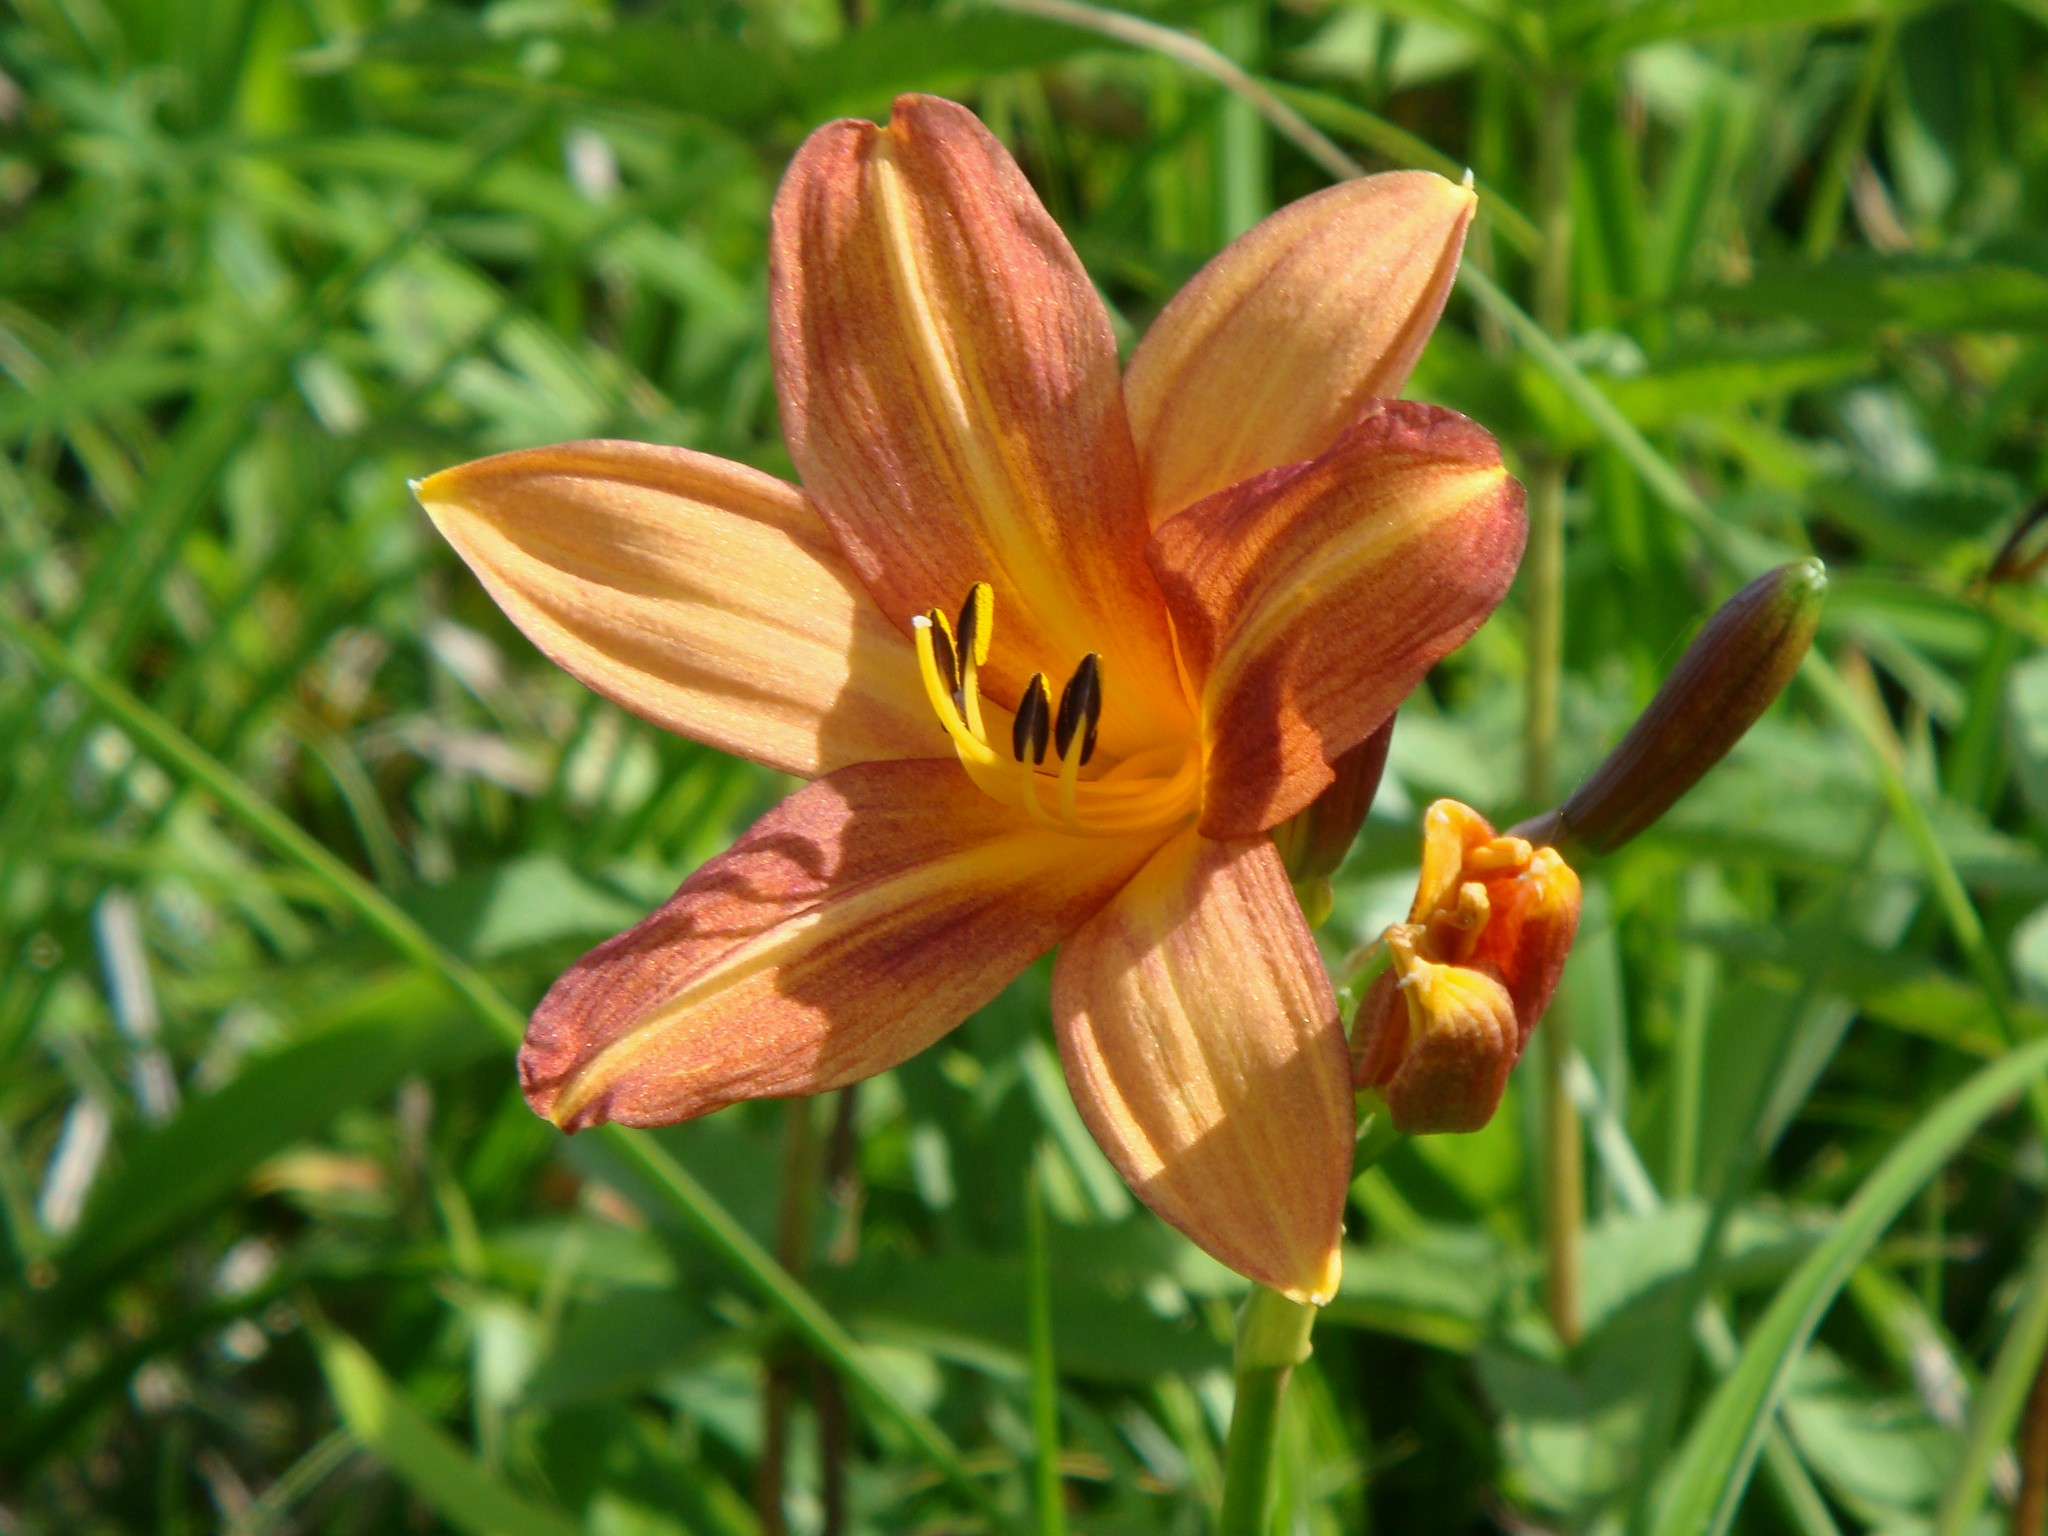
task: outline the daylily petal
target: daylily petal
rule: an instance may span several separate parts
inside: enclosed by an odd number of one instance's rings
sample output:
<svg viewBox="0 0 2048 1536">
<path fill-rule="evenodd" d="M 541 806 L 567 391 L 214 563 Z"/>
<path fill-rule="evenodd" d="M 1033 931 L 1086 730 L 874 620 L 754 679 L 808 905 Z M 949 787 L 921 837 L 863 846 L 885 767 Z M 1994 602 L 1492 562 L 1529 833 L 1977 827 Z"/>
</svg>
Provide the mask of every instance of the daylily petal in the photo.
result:
<svg viewBox="0 0 2048 1536">
<path fill-rule="evenodd" d="M 671 1124 L 743 1099 L 821 1092 L 880 1072 L 933 1043 L 1088 917 L 1141 865 L 1152 843 L 1050 835 L 977 791 L 953 761 L 866 764 L 842 770 L 800 791 L 757 823 L 730 851 L 697 871 L 659 912 L 587 955 L 554 985 L 533 1016 L 520 1056 L 521 1081 L 535 1110 L 569 1131 L 608 1120 L 632 1125 Z"/>
<path fill-rule="evenodd" d="M 1142 552 L 1147 531 L 1108 316 L 1069 245 L 1005 150 L 965 109 L 933 97 L 899 98 L 887 130 L 857 119 L 830 124 L 809 136 L 776 197 L 771 271 L 772 337 L 785 432 L 805 484 L 875 598 L 900 625 L 935 605 L 950 611 L 978 579 L 994 584 L 998 632 L 982 683 L 1002 704 L 1014 705 L 1034 670 L 1060 683 L 1090 651 L 1108 659 L 1103 735 L 1112 755 L 1155 743 L 1186 723 L 1166 626 Z"/>
<path fill-rule="evenodd" d="M 1332 763 L 1380 726 L 1435 662 L 1466 639 L 1501 600 L 1512 579 L 1525 536 L 1522 487 L 1505 471 L 1494 439 L 1456 412 L 1410 402 L 1381 401 L 1318 460 L 1266 473 L 1198 504 L 1159 527 L 1150 548 L 1198 694 L 1207 744 L 1202 830 L 1214 837 L 1244 836 L 1274 825 L 1306 807 L 1333 778 Z"/>
<path fill-rule="evenodd" d="M 920 689 L 912 647 L 873 604 L 804 494 L 778 480 L 730 462 L 677 448 L 598 440 L 508 453 L 442 471 L 416 487 L 425 510 L 508 616 L 552 660 L 597 692 L 664 729 L 807 778 L 856 761 L 942 755 L 947 746 Z"/>
<path fill-rule="evenodd" d="M 1483 969 L 1415 961 L 1404 975 L 1390 969 L 1376 978 L 1359 1010 L 1354 1032 L 1356 1085 L 1382 1091 L 1396 1129 L 1405 1134 L 1467 1133 L 1481 1129 L 1492 1119 L 1522 1049 L 1513 1002 L 1500 980 Z"/>
<path fill-rule="evenodd" d="M 1260 472 L 1321 455 L 1372 399 L 1397 395 L 1442 311 L 1477 200 L 1471 190 L 1429 172 L 1405 171 L 1360 178 L 1289 204 L 1240 237 L 1208 264 L 1158 316 L 1133 356 L 1124 388 L 1152 515 L 1157 522 L 1202 498 Z"/>
<path fill-rule="evenodd" d="M 1349 1057 L 1332 990 L 1270 839 L 1220 843 L 1186 832 L 1163 847 L 1119 895 L 1062 946 L 1054 966 L 1053 1012 L 1068 1081 L 1085 1122 L 1122 1175 L 1148 1206 L 1225 1264 L 1299 1300 L 1326 1301 L 1337 1285 L 1342 1215 L 1354 1144 Z"/>
</svg>

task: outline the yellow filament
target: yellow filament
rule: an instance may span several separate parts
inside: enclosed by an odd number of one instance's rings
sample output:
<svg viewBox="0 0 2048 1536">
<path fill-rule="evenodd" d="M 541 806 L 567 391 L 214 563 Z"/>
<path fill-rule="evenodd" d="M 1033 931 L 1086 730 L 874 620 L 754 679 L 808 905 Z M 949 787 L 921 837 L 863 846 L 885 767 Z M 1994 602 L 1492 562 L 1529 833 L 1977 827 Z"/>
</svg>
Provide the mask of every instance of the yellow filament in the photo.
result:
<svg viewBox="0 0 2048 1536">
<path fill-rule="evenodd" d="M 993 798 L 1020 806 L 1036 825 L 1069 835 L 1126 835 L 1162 829 L 1192 814 L 1198 799 L 1198 759 L 1192 750 L 1161 749 L 1144 753 L 1108 768 L 1098 779 L 1082 780 L 1080 758 L 1086 730 L 1077 730 L 1055 774 L 1041 774 L 1033 763 L 1015 761 L 991 747 L 981 726 L 977 693 L 971 681 L 962 689 L 965 712 L 956 704 L 939 669 L 931 616 L 913 618 L 914 647 L 926 696 L 972 782 Z M 1055 804 L 1049 806 L 1041 778 L 1054 779 Z"/>
<path fill-rule="evenodd" d="M 1078 790 L 1080 761 L 1087 732 L 1084 724 L 1075 733 L 1062 757 L 1059 778 L 1059 804 L 1061 817 L 1069 823 L 1079 823 Z"/>
<path fill-rule="evenodd" d="M 978 690 L 978 664 L 972 655 L 964 655 L 959 658 L 962 696 L 965 712 L 965 725 L 972 735 L 985 742 L 986 738 Z"/>
<path fill-rule="evenodd" d="M 963 762 L 971 766 L 1000 767 L 1001 761 L 982 737 L 971 731 L 961 716 L 939 672 L 930 618 L 920 615 L 913 619 L 914 642 L 921 678 L 929 701 Z"/>
</svg>

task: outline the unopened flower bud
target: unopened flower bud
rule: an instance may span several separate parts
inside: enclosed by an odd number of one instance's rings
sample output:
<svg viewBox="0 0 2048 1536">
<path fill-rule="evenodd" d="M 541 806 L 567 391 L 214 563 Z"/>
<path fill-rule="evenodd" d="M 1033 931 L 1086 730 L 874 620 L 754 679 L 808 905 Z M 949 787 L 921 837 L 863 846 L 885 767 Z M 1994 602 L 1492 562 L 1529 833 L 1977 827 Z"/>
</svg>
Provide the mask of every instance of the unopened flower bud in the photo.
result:
<svg viewBox="0 0 2048 1536">
<path fill-rule="evenodd" d="M 1826 588 L 1825 568 L 1817 559 L 1780 566 L 1746 585 L 1713 615 L 1623 740 L 1559 810 L 1514 829 L 1544 843 L 1571 838 L 1596 853 L 1612 852 L 1651 826 L 1739 741 L 1788 683 L 1813 640 Z"/>
<path fill-rule="evenodd" d="M 1331 901 L 1330 878 L 1341 867 L 1371 807 L 1385 767 L 1394 724 L 1392 716 L 1377 731 L 1335 761 L 1333 782 L 1304 810 L 1271 832 L 1312 927 L 1327 917 Z"/>
<path fill-rule="evenodd" d="M 1409 920 L 1386 930 L 1390 967 L 1375 980 L 1358 1011 L 1352 1037 L 1355 1086 L 1382 1092 L 1395 1128 L 1406 1134 L 1476 1131 L 1495 1113 L 1509 1076 L 1555 989 L 1576 931 L 1581 901 L 1578 878 L 1556 850 L 1497 833 L 1483 816 L 1455 801 L 1438 800 L 1425 815 L 1422 869 Z"/>
</svg>

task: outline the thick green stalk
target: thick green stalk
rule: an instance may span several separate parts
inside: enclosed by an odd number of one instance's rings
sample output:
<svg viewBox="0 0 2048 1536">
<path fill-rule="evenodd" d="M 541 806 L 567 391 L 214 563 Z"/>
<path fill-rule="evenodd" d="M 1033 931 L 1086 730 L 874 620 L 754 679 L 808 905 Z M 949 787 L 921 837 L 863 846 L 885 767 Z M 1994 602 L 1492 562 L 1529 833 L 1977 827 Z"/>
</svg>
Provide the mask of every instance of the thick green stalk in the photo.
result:
<svg viewBox="0 0 2048 1536">
<path fill-rule="evenodd" d="M 1256 1286 L 1247 1298 L 1238 1316 L 1234 1366 L 1235 1396 L 1226 1454 L 1224 1495 L 1217 1536 L 1265 1536 L 1268 1527 L 1280 1410 L 1292 1368 L 1308 1358 L 1316 1308 L 1291 1301 L 1265 1286 Z"/>
<path fill-rule="evenodd" d="M 1862 70 L 1826 156 L 1815 192 L 1810 200 L 1801 242 L 1802 253 L 1810 260 L 1821 261 L 1831 252 L 1839 236 L 1845 200 L 1857 166 L 1863 157 L 1877 95 L 1886 78 L 1898 30 L 1898 18 L 1889 17 L 1874 28 L 1866 45 Z"/>
<path fill-rule="evenodd" d="M 1543 806 L 1553 798 L 1564 624 L 1564 508 L 1567 468 L 1563 458 L 1545 455 L 1534 465 L 1529 492 L 1529 542 L 1525 565 L 1529 647 L 1524 743 L 1524 794 L 1531 805 Z M 1547 1309 L 1556 1332 L 1567 1343 L 1576 1343 L 1581 1331 L 1579 1284 L 1583 1197 L 1582 1134 L 1577 1111 L 1563 1079 L 1571 1049 L 1568 1007 L 1553 1005 L 1543 1025 L 1544 1113 L 1543 1203 Z M 1577 86 L 1567 75 L 1554 74 L 1541 84 L 1536 151 L 1536 220 L 1541 239 L 1534 280 L 1533 309 L 1537 323 L 1552 339 L 1566 335 L 1570 326 L 1571 230 L 1570 178 L 1575 134 Z"/>
<path fill-rule="evenodd" d="M 1559 718 L 1559 690 L 1562 671 L 1564 558 L 1563 510 L 1567 473 L 1564 461 L 1546 456 L 1534 462 L 1528 487 L 1528 540 L 1523 565 L 1528 626 L 1528 651 L 1524 727 L 1524 796 L 1532 806 L 1546 806 L 1555 799 L 1555 748 Z"/>
<path fill-rule="evenodd" d="M 1524 790 L 1534 805 L 1553 799 L 1554 751 L 1558 720 L 1558 689 L 1562 660 L 1563 610 L 1563 509 L 1567 467 L 1562 459 L 1546 453 L 1533 466 L 1528 502 L 1529 534 L 1524 570 L 1530 639 L 1525 724 Z M 1567 335 L 1570 323 L 1572 221 L 1570 184 L 1577 99 L 1576 85 L 1566 76 L 1553 76 L 1541 85 L 1537 128 L 1535 217 L 1541 239 L 1534 275 L 1532 312 L 1538 325 L 1553 339 Z"/>
<path fill-rule="evenodd" d="M 1572 1053 L 1567 1011 L 1552 1005 L 1540 1027 L 1544 1090 L 1542 1224 L 1546 1266 L 1544 1293 L 1546 1310 L 1557 1333 L 1567 1345 L 1576 1344 L 1583 1333 L 1581 1290 L 1584 1204 L 1583 1132 L 1577 1107 L 1569 1092 L 1566 1069 Z"/>
<path fill-rule="evenodd" d="M 762 1536 L 783 1536 L 787 1529 L 784 1505 L 786 1491 L 789 1423 L 806 1363 L 780 1342 L 770 1345 L 763 1373 L 762 1416 L 762 1449 L 757 1463 L 756 1508 Z M 785 1103 L 782 1179 L 777 1227 L 776 1258 L 792 1276 L 801 1279 L 809 1257 L 818 1170 L 811 1099 L 797 1098 Z"/>
</svg>

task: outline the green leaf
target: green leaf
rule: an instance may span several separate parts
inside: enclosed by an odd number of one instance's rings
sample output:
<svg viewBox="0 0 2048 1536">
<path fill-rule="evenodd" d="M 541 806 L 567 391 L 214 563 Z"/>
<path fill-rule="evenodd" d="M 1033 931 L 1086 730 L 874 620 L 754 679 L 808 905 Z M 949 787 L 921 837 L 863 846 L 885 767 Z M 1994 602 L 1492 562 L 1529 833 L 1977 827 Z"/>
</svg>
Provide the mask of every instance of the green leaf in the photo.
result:
<svg viewBox="0 0 2048 1536">
<path fill-rule="evenodd" d="M 2037 1238 L 2010 1324 L 1990 1374 L 1975 1401 L 1960 1466 L 1947 1483 L 1936 1528 L 1937 1536 L 1965 1536 L 1976 1524 L 1989 1487 L 1994 1459 L 2008 1446 L 2041 1366 L 2044 1346 L 2048 1346 L 2048 1238 Z"/>
<path fill-rule="evenodd" d="M 2035 816 L 2048 819 L 2048 652 L 2028 658 L 2011 669 L 2005 680 L 2006 734 L 2019 786 Z"/>
<path fill-rule="evenodd" d="M 472 1536 L 579 1536 L 579 1527 L 561 1514 L 530 1501 L 484 1471 L 451 1436 L 398 1389 L 367 1352 L 351 1338 L 323 1327 L 314 1336 L 327 1385 L 350 1431 L 449 1525 Z"/>
<path fill-rule="evenodd" d="M 1850 1275 L 1919 1188 L 1953 1157 L 1981 1125 L 2048 1070 L 2048 1041 L 2036 1041 L 1978 1072 L 1930 1109 L 1872 1172 L 1843 1211 L 1838 1226 L 1786 1282 L 1747 1339 L 1734 1370 L 1719 1384 L 1683 1445 L 1658 1510 L 1652 1536 L 1722 1536 L 1734 1519 L 1771 1419 L 1805 1347 Z"/>
<path fill-rule="evenodd" d="M 1323 1323 L 1382 1332 L 1461 1352 L 1471 1351 L 1483 1336 L 1487 1319 L 1500 1308 L 1512 1278 L 1508 1261 L 1495 1240 L 1478 1229 L 1431 1229 L 1406 1242 L 1346 1248 L 1338 1295 L 1323 1309 Z"/>
<path fill-rule="evenodd" d="M 429 935 L 469 958 L 483 962 L 537 946 L 570 942 L 594 942 L 626 928 L 645 915 L 644 908 L 596 885 L 556 855 L 534 855 L 476 872 L 423 893 L 405 904 Z"/>
<path fill-rule="evenodd" d="M 1788 1393 L 1783 1416 L 1794 1443 L 1833 1495 L 1858 1520 L 1871 1525 L 1889 1525 L 1928 1512 L 1956 1472 L 1955 1438 L 1917 1401 L 1904 1393 L 1875 1390 L 1830 1352 L 1816 1346 L 1800 1363 Z"/>
<path fill-rule="evenodd" d="M 2048 328 L 2048 275 L 2013 263 L 1922 257 L 1850 255 L 1819 263 L 1767 263 L 1743 287 L 1712 290 L 1698 297 L 1709 309 L 1724 315 L 1798 320 L 1837 334 L 1862 335 L 1889 328 L 1917 331 L 2039 331 Z"/>
<path fill-rule="evenodd" d="M 1631 423 L 1647 431 L 1663 430 L 1680 421 L 1724 414 L 1736 407 L 1774 400 L 1868 373 L 1868 357 L 1860 348 L 1837 347 L 1745 351 L 1667 360 L 1641 372 L 1619 377 L 1595 376 L 1599 387 Z M 1554 444 L 1591 448 L 1601 441 L 1552 376 L 1525 358 L 1518 360 L 1514 380 L 1532 413 L 1536 415 Z"/>
<path fill-rule="evenodd" d="M 911 1260 L 895 1254 L 875 1254 L 844 1268 L 822 1268 L 810 1276 L 816 1292 L 865 1341 L 902 1345 L 1023 1380 L 1029 1369 L 1028 1272 L 1023 1260 L 966 1254 L 932 1255 Z M 1096 1382 L 1142 1386 L 1169 1372 L 1196 1373 L 1226 1364 L 1225 1350 L 1196 1317 L 1162 1318 L 1138 1296 L 1112 1294 L 1086 1266 L 1063 1262 L 1056 1244 L 1051 1299 L 1057 1326 L 1054 1342 L 1062 1374 Z"/>
<path fill-rule="evenodd" d="M 709 1320 L 680 1297 L 665 1291 L 611 1290 L 577 1313 L 526 1385 L 527 1401 L 547 1410 L 569 1403 L 597 1401 L 636 1392 L 687 1361 L 713 1335 Z"/>
<path fill-rule="evenodd" d="M 319 1133 L 343 1108 L 385 1096 L 407 1075 L 438 1073 L 482 1058 L 496 1047 L 490 1033 L 466 1015 L 450 1011 L 440 990 L 422 977 L 410 976 L 369 987 L 350 1004 L 361 1016 L 320 1029 L 252 1062 L 226 1087 L 188 1103 L 176 1118 L 127 1149 L 122 1171 L 101 1188 L 71 1244 L 55 1259 L 67 1293 L 103 1280 L 168 1235 L 184 1228 L 238 1188 L 259 1163 L 296 1142 Z"/>
<path fill-rule="evenodd" d="M 1645 0 L 1637 5 L 1615 8 L 1618 14 L 1595 32 L 1592 47 L 1597 57 L 1609 61 L 1643 46 L 1770 28 L 1801 26 L 1814 28 L 1846 26 L 1877 21 L 1923 9 L 1931 0 Z"/>
</svg>

